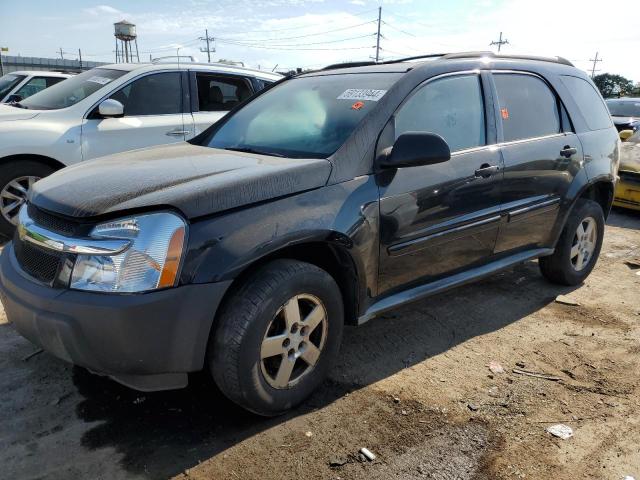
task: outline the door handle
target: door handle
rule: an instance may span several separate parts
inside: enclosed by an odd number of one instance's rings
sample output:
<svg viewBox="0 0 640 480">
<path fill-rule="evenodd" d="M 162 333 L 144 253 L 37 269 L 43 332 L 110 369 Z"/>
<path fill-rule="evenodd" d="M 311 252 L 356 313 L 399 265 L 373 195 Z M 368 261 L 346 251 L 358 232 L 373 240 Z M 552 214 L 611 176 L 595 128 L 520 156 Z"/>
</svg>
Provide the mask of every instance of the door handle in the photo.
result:
<svg viewBox="0 0 640 480">
<path fill-rule="evenodd" d="M 189 131 L 187 130 L 173 130 L 166 133 L 167 136 L 183 136 L 189 133 Z"/>
<path fill-rule="evenodd" d="M 564 157 L 569 158 L 573 155 L 577 153 L 577 149 L 575 147 L 571 147 L 567 145 L 560 151 L 560 155 Z"/>
<path fill-rule="evenodd" d="M 475 171 L 475 176 L 478 177 L 487 178 L 494 174 L 498 172 L 500 168 L 496 165 L 490 165 L 486 163 L 480 166 L 480 168 Z"/>
</svg>

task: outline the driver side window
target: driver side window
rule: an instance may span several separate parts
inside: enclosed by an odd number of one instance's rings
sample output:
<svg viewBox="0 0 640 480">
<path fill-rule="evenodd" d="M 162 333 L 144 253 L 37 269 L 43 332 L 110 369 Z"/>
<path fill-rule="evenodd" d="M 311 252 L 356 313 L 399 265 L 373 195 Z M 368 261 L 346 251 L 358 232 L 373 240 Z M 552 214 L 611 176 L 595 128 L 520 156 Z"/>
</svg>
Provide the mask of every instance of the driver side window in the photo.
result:
<svg viewBox="0 0 640 480">
<path fill-rule="evenodd" d="M 446 77 L 432 81 L 421 87 L 410 97 L 397 113 L 395 117 L 395 134 L 396 138 L 403 133 L 411 131 L 436 133 L 443 137 L 448 144 L 452 152 L 486 145 L 484 104 L 479 75 L 465 75 Z"/>
<path fill-rule="evenodd" d="M 124 105 L 124 116 L 137 116 L 156 115 L 177 114 L 182 112 L 182 100 L 181 77 L 180 72 L 164 72 L 156 74 L 147 75 L 132 82 L 116 92 L 110 98 L 118 101 Z"/>
</svg>

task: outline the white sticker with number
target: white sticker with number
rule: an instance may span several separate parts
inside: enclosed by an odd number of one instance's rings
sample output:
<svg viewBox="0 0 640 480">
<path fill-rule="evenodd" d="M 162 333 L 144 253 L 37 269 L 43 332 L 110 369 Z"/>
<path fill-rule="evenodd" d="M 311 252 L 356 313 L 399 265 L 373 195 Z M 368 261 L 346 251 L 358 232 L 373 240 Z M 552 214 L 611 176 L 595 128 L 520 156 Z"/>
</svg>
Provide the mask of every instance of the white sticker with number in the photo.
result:
<svg viewBox="0 0 640 480">
<path fill-rule="evenodd" d="M 384 96 L 387 90 L 366 89 L 348 89 L 336 98 L 342 100 L 360 100 L 377 101 Z"/>
</svg>

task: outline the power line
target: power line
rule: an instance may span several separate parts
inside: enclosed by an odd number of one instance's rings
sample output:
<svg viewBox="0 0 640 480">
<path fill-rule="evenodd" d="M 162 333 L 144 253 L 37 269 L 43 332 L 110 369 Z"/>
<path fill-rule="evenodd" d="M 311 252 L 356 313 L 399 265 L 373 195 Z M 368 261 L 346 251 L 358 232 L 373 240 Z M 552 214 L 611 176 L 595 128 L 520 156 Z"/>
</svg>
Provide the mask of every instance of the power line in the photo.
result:
<svg viewBox="0 0 640 480">
<path fill-rule="evenodd" d="M 292 47 L 305 46 L 320 45 L 337 43 L 374 36 L 376 34 L 366 34 L 357 36 L 333 40 L 318 42 L 305 43 L 283 44 L 269 44 L 266 46 L 273 47 Z M 232 43 L 236 45 L 249 46 L 263 46 L 259 43 L 254 43 L 239 41 L 225 40 L 226 43 Z"/>
<path fill-rule="evenodd" d="M 281 47 L 269 46 L 254 44 L 245 44 L 234 42 L 224 41 L 220 39 L 216 39 L 217 43 L 239 46 L 243 46 L 249 48 L 261 49 L 268 50 L 289 50 L 296 51 L 294 50 L 303 51 L 334 51 L 336 48 L 295 48 Z M 360 47 L 342 47 L 341 50 L 353 50 L 366 49 L 373 48 L 370 46 L 362 46 Z"/>
<path fill-rule="evenodd" d="M 416 37 L 416 35 L 414 34 L 401 29 L 394 26 L 385 21 L 382 21 L 383 24 L 397 31 L 413 37 Z"/>
<path fill-rule="evenodd" d="M 364 25 L 371 24 L 376 22 L 376 20 L 372 20 L 362 23 L 348 26 L 336 29 L 320 32 L 291 37 L 269 38 L 247 39 L 237 39 L 226 37 L 217 37 L 217 40 L 226 40 L 235 41 L 254 42 L 256 43 L 265 42 L 287 40 L 310 37 L 311 36 L 315 36 L 322 35 L 339 31 L 343 31 L 349 29 L 359 27 Z"/>
</svg>

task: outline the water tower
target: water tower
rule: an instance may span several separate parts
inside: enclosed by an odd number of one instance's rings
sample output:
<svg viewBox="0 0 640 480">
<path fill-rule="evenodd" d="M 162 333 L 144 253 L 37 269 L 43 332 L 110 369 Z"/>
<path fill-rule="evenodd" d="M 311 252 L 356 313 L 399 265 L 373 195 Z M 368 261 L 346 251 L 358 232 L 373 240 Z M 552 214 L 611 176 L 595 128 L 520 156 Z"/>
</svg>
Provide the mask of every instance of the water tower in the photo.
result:
<svg viewBox="0 0 640 480">
<path fill-rule="evenodd" d="M 114 33 L 116 40 L 116 63 L 133 63 L 134 57 L 138 63 L 139 59 L 137 41 L 136 26 L 125 20 L 123 20 L 114 24 Z"/>
</svg>

